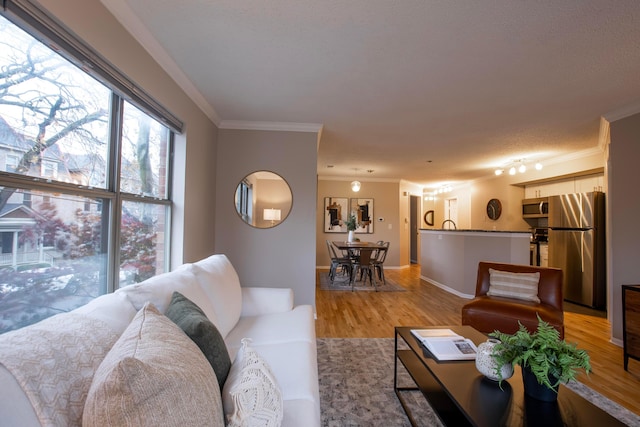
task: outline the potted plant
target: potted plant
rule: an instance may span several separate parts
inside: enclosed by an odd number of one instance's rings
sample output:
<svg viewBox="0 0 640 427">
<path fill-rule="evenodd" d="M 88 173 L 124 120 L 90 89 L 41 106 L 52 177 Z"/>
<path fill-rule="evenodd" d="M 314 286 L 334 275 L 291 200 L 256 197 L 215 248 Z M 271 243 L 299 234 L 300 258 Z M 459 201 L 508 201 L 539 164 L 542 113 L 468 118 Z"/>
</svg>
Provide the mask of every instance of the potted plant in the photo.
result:
<svg viewBox="0 0 640 427">
<path fill-rule="evenodd" d="M 553 401 L 557 399 L 558 384 L 574 380 L 578 370 L 583 369 L 588 374 L 591 370 L 589 354 L 584 350 L 577 348 L 576 344 L 572 344 L 560 339 L 558 331 L 538 316 L 538 329 L 532 334 L 520 323 L 518 331 L 512 335 L 496 331 L 488 335 L 501 341 L 494 348 L 493 356 L 496 362 L 496 366 L 500 367 L 507 363 L 521 366 L 525 390 L 525 394 L 540 400 Z M 501 374 L 498 369 L 496 373 L 501 383 L 502 379 Z M 536 385 L 540 390 L 535 390 Z"/>
<path fill-rule="evenodd" d="M 345 224 L 349 233 L 348 236 L 348 241 L 350 242 L 354 241 L 354 231 L 356 230 L 357 226 L 357 218 L 355 214 L 354 213 L 350 213 L 347 217 Z"/>
</svg>

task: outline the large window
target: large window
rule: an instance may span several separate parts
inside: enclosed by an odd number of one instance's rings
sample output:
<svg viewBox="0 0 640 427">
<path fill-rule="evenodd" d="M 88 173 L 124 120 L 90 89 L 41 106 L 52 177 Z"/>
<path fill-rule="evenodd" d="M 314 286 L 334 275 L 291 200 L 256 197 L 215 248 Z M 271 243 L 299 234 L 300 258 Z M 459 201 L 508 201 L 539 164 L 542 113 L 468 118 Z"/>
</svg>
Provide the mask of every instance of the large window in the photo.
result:
<svg viewBox="0 0 640 427">
<path fill-rule="evenodd" d="M 68 51 L 54 50 L 37 39 L 45 40 L 37 27 L 28 29 L 34 37 L 0 14 L 0 333 L 27 325 L 57 313 L 71 310 L 102 294 L 166 271 L 169 256 L 170 190 L 169 185 L 172 132 L 159 115 L 149 112 L 143 99 L 138 105 L 135 97 L 127 96 L 106 78 L 75 66 Z"/>
</svg>

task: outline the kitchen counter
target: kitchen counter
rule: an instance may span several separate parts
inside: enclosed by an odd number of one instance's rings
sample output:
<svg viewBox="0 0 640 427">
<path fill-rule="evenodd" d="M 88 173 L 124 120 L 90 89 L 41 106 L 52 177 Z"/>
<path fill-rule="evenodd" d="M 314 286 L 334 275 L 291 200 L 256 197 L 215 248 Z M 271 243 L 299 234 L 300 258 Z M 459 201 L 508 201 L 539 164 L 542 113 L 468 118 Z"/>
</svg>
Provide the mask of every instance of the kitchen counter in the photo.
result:
<svg viewBox="0 0 640 427">
<path fill-rule="evenodd" d="M 475 291 L 478 263 L 482 261 L 486 261 L 528 265 L 531 235 L 530 231 L 511 231 L 456 229 L 420 229 L 421 249 L 421 278 L 447 291 L 464 298 L 471 298 L 475 297 Z"/>
<path fill-rule="evenodd" d="M 493 230 L 469 229 L 432 229 L 434 228 L 424 229 L 424 228 L 419 231 L 444 232 L 460 232 L 483 233 L 523 233 L 531 236 L 531 231 L 515 231 Z"/>
</svg>

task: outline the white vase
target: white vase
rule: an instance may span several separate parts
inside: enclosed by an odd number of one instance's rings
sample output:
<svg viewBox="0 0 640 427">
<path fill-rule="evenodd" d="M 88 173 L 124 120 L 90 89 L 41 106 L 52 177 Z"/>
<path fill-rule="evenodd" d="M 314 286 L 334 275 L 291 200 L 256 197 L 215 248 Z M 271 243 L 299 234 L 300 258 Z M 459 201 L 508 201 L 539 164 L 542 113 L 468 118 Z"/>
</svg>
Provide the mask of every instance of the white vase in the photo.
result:
<svg viewBox="0 0 640 427">
<path fill-rule="evenodd" d="M 501 341 L 491 338 L 482 343 L 478 347 L 478 351 L 476 357 L 476 367 L 480 373 L 489 379 L 495 381 L 499 381 L 500 377 L 497 372 L 497 365 L 493 357 L 494 351 L 494 347 Z M 502 365 L 500 371 L 502 380 L 510 378 L 513 374 L 513 366 L 509 363 Z"/>
<path fill-rule="evenodd" d="M 348 233 L 348 242 L 353 242 L 354 240 L 354 230 L 349 230 Z"/>
</svg>

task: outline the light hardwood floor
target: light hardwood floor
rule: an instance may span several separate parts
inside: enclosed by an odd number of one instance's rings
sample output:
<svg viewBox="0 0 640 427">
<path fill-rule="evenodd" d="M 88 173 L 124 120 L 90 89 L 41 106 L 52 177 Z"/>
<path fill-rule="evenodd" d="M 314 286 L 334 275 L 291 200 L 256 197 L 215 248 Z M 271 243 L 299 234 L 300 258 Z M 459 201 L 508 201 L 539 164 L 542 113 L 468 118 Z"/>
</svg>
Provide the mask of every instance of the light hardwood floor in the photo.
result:
<svg viewBox="0 0 640 427">
<path fill-rule="evenodd" d="M 461 324 L 461 307 L 467 300 L 458 297 L 420 279 L 420 269 L 417 264 L 400 270 L 385 270 L 385 275 L 405 288 L 407 292 L 369 292 L 321 291 L 316 279 L 316 306 L 317 312 L 316 331 L 318 338 L 393 338 L 395 326 L 440 326 Z M 565 340 L 574 342 L 589 352 L 593 371 L 589 376 L 580 373 L 580 381 L 640 416 L 640 362 L 629 360 L 629 372 L 623 370 L 623 350 L 610 342 L 610 326 L 604 313 L 565 303 Z M 318 270 L 316 275 L 326 274 L 326 270 Z"/>
</svg>

